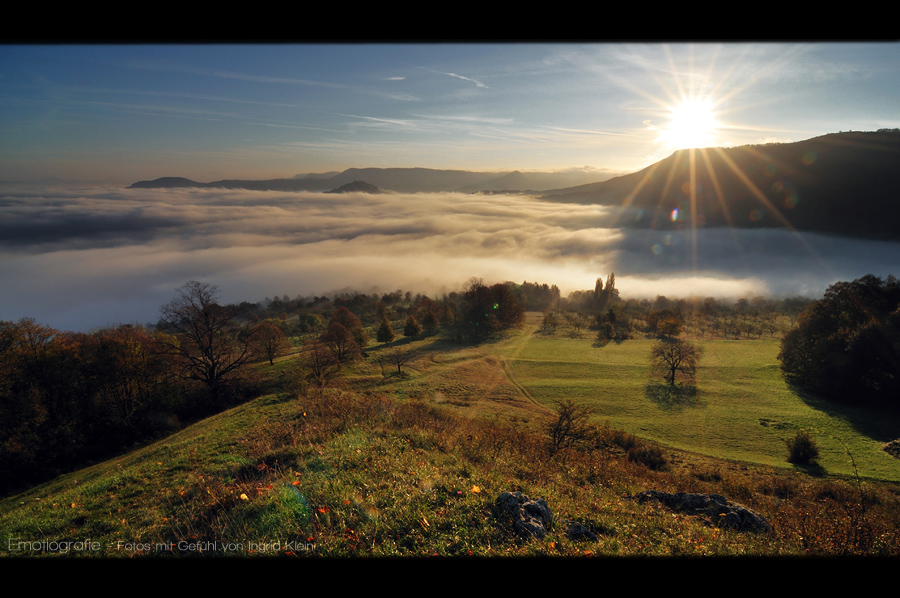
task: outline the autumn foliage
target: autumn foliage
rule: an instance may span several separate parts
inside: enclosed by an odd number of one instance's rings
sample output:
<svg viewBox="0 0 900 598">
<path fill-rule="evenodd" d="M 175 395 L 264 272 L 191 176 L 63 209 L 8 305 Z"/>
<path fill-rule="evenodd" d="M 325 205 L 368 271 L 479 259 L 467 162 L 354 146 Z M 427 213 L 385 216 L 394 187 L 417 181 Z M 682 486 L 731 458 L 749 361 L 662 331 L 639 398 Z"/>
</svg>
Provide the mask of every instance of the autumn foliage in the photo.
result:
<svg viewBox="0 0 900 598">
<path fill-rule="evenodd" d="M 511 284 L 499 283 L 487 287 L 480 279 L 471 279 L 463 296 L 464 306 L 460 325 L 463 335 L 475 339 L 485 338 L 498 332 L 503 329 L 518 326 L 524 322 L 525 313 L 524 300 L 515 293 Z"/>
<path fill-rule="evenodd" d="M 900 282 L 891 275 L 885 281 L 870 274 L 852 282 L 838 282 L 829 287 L 822 299 L 808 306 L 799 318 L 797 326 L 783 337 L 779 358 L 785 375 L 792 382 L 819 395 L 843 401 L 876 400 L 885 404 L 900 405 Z"/>
<path fill-rule="evenodd" d="M 40 480 L 78 464 L 89 458 L 106 455 L 130 446 L 137 439 L 155 435 L 167 429 L 166 420 L 155 417 L 157 413 L 171 413 L 179 407 L 178 381 L 157 337 L 140 327 L 126 325 L 89 334 L 61 332 L 27 318 L 14 322 L 0 322 L 0 491 L 6 491 L 20 484 Z"/>
</svg>

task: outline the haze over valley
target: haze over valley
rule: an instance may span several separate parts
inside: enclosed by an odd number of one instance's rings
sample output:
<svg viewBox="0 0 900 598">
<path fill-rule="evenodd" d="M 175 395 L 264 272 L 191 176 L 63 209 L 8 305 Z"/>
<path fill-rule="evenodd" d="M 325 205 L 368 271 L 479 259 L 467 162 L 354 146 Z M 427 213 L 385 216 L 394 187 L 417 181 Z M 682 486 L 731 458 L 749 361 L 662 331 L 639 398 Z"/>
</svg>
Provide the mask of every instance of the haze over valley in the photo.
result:
<svg viewBox="0 0 900 598">
<path fill-rule="evenodd" d="M 84 331 L 121 322 L 153 323 L 158 309 L 184 280 L 200 278 L 221 286 L 225 302 L 260 301 L 266 296 L 308 296 L 346 291 L 387 293 L 399 288 L 436 296 L 458 290 L 472 275 L 489 281 L 542 282 L 558 285 L 563 293 L 590 288 L 597 277 L 615 270 L 620 290 L 627 297 L 690 297 L 819 296 L 830 283 L 871 273 L 886 277 L 900 261 L 900 246 L 895 239 L 874 240 L 852 234 L 836 235 L 787 227 L 691 226 L 672 216 L 673 204 L 666 204 L 664 221 L 654 226 L 622 216 L 621 203 L 560 202 L 556 196 L 537 193 L 347 193 L 266 191 L 207 187 L 153 188 L 147 184 L 124 188 L 6 190 L 0 201 L 5 217 L 0 227 L 0 278 L 17 282 L 3 287 L 0 298 L 6 320 L 29 316 L 63 329 Z M 884 220 L 856 218 L 854 226 L 881 226 Z M 815 202 L 813 195 L 802 195 L 802 201 Z M 828 226 L 843 224 L 837 217 Z"/>
<path fill-rule="evenodd" d="M 564 294 L 593 287 L 594 279 L 614 271 L 622 297 L 820 295 L 829 284 L 870 273 L 886 277 L 900 262 L 897 209 L 898 48 L 896 44 L 654 44 L 286 45 L 269 46 L 5 46 L 1 51 L 0 152 L 0 320 L 31 317 L 54 328 L 83 331 L 124 322 L 152 323 L 175 289 L 191 278 L 217 284 L 225 302 L 259 301 L 268 296 L 407 290 L 435 295 L 459 289 L 469 279 L 557 284 Z"/>
</svg>

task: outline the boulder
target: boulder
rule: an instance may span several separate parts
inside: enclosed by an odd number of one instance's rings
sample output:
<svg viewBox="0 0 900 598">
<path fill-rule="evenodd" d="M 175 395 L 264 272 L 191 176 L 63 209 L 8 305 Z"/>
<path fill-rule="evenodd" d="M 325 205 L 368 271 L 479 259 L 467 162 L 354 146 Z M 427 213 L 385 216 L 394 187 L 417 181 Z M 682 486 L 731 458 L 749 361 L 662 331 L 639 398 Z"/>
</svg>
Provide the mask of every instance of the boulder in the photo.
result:
<svg viewBox="0 0 900 598">
<path fill-rule="evenodd" d="M 541 499 L 531 499 L 520 492 L 503 492 L 497 498 L 496 505 L 502 515 L 512 521 L 513 527 L 518 534 L 524 537 L 544 538 L 552 522 L 552 514 L 546 502 Z"/>
<path fill-rule="evenodd" d="M 597 541 L 597 535 L 582 523 L 573 521 L 562 522 L 566 529 L 566 536 L 573 541 Z"/>
<path fill-rule="evenodd" d="M 733 529 L 740 531 L 767 532 L 771 530 L 769 523 L 761 516 L 749 509 L 739 504 L 729 502 L 724 496 L 716 494 L 698 494 L 681 492 L 672 494 L 651 490 L 646 490 L 633 497 L 641 503 L 651 500 L 656 500 L 662 503 L 671 510 L 692 515 L 704 515 L 709 517 L 714 525 Z"/>
<path fill-rule="evenodd" d="M 883 445 L 882 449 L 889 454 L 896 458 L 900 458 L 900 439 L 896 439 L 889 442 Z"/>
</svg>

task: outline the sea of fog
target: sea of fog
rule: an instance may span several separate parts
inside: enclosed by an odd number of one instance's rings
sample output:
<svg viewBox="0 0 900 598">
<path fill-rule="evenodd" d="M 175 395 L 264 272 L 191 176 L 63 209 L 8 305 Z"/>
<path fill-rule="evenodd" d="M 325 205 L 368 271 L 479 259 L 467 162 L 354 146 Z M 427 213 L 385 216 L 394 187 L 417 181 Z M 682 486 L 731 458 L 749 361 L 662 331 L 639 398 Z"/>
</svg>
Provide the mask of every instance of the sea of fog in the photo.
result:
<svg viewBox="0 0 900 598">
<path fill-rule="evenodd" d="M 593 288 L 595 279 L 613 272 L 622 297 L 653 297 L 791 295 L 820 296 L 829 284 L 866 275 L 899 274 L 900 244 L 836 238 L 781 230 L 742 230 L 724 229 L 661 231 L 623 227 L 608 208 L 545 202 L 523 195 L 293 193 L 198 189 L 44 188 L 9 186 L 0 190 L 0 321 L 29 317 L 60 330 L 86 331 L 113 324 L 156 322 L 160 307 L 174 297 L 175 289 L 191 278 L 219 285 L 223 302 L 259 301 L 268 296 L 324 295 L 338 291 L 387 292 L 402 289 L 434 295 L 461 289 L 469 278 L 478 277 L 489 283 L 511 280 L 557 284 L 563 292 Z"/>
</svg>

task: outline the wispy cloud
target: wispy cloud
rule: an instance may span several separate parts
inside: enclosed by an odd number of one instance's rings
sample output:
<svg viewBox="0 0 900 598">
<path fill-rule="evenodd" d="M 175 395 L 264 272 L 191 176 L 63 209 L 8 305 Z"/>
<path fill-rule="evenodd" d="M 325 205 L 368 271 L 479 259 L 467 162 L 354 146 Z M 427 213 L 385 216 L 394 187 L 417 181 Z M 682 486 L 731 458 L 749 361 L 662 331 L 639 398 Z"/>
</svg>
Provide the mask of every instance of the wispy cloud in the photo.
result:
<svg viewBox="0 0 900 598">
<path fill-rule="evenodd" d="M 482 88 L 488 88 L 487 85 L 473 78 L 458 74 L 459 73 L 441 71 L 425 67 L 420 67 L 430 72 L 431 72 L 449 77 L 458 79 L 472 83 L 477 87 Z"/>
<path fill-rule="evenodd" d="M 368 116 L 349 114 L 342 114 L 339 116 L 343 116 L 364 121 L 372 126 L 389 126 L 414 127 L 417 125 L 414 121 L 407 119 L 399 119 Z"/>
<path fill-rule="evenodd" d="M 249 73 L 216 69 L 200 69 L 196 68 L 143 64 L 138 65 L 132 64 L 132 68 L 176 72 L 187 74 L 258 83 L 279 84 L 320 87 L 327 88 L 343 89 L 347 87 L 342 84 L 299 78 L 266 76 Z"/>
<path fill-rule="evenodd" d="M 477 80 L 461 75 L 454 73 L 449 72 L 444 74 L 450 77 L 454 77 L 462 80 L 467 81 L 474 83 L 476 87 L 483 88 L 487 88 L 487 85 Z"/>
</svg>

